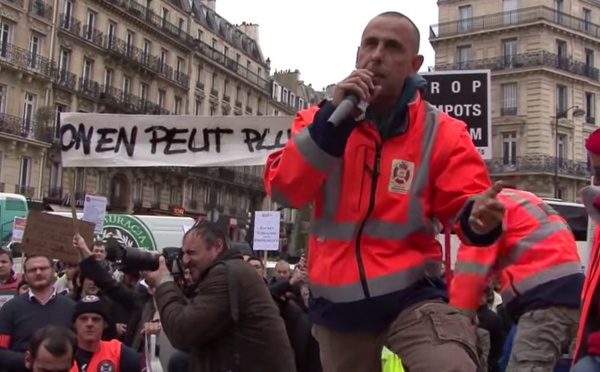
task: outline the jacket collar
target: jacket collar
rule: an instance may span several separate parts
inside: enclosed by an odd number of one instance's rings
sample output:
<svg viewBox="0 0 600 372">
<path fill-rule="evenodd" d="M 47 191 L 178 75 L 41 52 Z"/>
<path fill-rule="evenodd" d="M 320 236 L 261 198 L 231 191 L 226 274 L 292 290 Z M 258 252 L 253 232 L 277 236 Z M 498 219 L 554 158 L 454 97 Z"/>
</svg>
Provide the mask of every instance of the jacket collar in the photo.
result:
<svg viewBox="0 0 600 372">
<path fill-rule="evenodd" d="M 200 280 L 204 279 L 204 278 L 211 269 L 220 264 L 226 261 L 238 259 L 243 260 L 243 256 L 239 251 L 230 249 L 226 249 L 218 255 L 213 263 L 202 272 L 200 276 Z"/>
</svg>

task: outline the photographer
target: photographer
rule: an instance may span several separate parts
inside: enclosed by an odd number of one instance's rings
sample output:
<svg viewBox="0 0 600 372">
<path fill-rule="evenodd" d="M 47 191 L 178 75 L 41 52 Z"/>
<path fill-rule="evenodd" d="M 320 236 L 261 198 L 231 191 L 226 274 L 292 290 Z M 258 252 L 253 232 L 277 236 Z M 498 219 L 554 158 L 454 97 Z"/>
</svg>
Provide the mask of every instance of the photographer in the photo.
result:
<svg viewBox="0 0 600 372">
<path fill-rule="evenodd" d="M 131 288 L 124 284 L 114 279 L 102 263 L 93 255 L 80 235 L 77 233 L 74 237 L 73 244 L 80 252 L 83 259 L 80 264 L 80 271 L 86 277 L 92 280 L 95 284 L 102 292 L 104 296 L 126 308 L 131 310 L 131 317 L 124 329 L 123 343 L 138 351 L 142 351 L 144 344 L 143 331 L 146 323 L 153 321 L 155 310 L 152 294 L 141 291 L 135 286 Z"/>
<path fill-rule="evenodd" d="M 202 222 L 189 229 L 183 238 L 182 257 L 183 265 L 190 270 L 197 287 L 193 297 L 187 301 L 179 286 L 174 282 L 163 257 L 159 257 L 159 269 L 146 275 L 146 282 L 155 289 L 155 298 L 162 322 L 163 329 L 174 347 L 191 352 L 193 360 L 189 370 L 208 372 L 228 370 L 250 372 L 282 372 L 295 371 L 294 357 L 283 322 L 267 288 L 251 266 L 244 262 L 240 253 L 231 249 L 223 232 L 211 223 Z"/>
</svg>

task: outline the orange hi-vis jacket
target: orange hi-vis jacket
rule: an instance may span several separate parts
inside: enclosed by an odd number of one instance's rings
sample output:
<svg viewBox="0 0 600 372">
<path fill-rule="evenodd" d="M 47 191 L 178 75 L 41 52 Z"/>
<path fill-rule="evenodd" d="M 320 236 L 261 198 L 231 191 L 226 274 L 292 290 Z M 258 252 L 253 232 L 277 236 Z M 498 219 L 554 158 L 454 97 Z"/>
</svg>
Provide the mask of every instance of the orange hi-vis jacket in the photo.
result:
<svg viewBox="0 0 600 372">
<path fill-rule="evenodd" d="M 301 207 L 314 202 L 308 254 L 308 268 L 311 286 L 311 316 L 314 321 L 322 324 L 342 318 L 341 314 L 327 312 L 347 309 L 365 318 L 364 310 L 346 305 L 402 292 L 427 278 L 428 267 L 433 262 L 439 268 L 442 256 L 441 247 L 433 235 L 437 221 L 455 221 L 463 208 L 477 195 L 491 186 L 485 163 L 473 144 L 465 124 L 436 109 L 418 96 L 408 107 L 408 120 L 403 131 L 383 141 L 375 124 L 364 119 L 349 134 L 342 157 L 335 157 L 320 148 L 310 131 L 310 126 L 324 124 L 335 107 L 329 102 L 299 112 L 293 122 L 292 137 L 285 147 L 271 154 L 266 162 L 265 187 L 274 202 L 286 207 Z M 322 311 L 321 315 L 313 317 L 313 312 Z M 464 238 L 461 229 L 457 226 L 458 234 Z"/>
<path fill-rule="evenodd" d="M 505 205 L 504 234 L 496 243 L 488 247 L 476 247 L 463 244 L 459 247 L 450 293 L 451 304 L 459 309 L 476 310 L 481 302 L 484 290 L 492 273 L 499 279 L 503 304 L 516 316 L 525 311 L 533 310 L 532 306 L 548 306 L 553 304 L 578 307 L 578 288 L 570 288 L 569 293 L 552 293 L 564 291 L 560 279 L 571 278 L 576 274 L 574 285 L 580 288 L 583 281 L 582 269 L 575 239 L 566 221 L 554 210 L 540 198 L 529 192 L 506 188 L 497 196 Z M 543 292 L 540 288 L 550 283 L 557 288 L 553 291 L 547 288 Z M 542 298 L 546 292 L 549 298 Z M 529 299 L 532 295 L 537 297 Z"/>
<path fill-rule="evenodd" d="M 121 358 L 122 343 L 117 340 L 112 340 L 110 341 L 101 341 L 98 349 L 92 357 L 86 370 L 90 372 L 101 371 L 120 372 L 121 370 L 120 362 Z M 76 362 L 74 362 L 70 372 L 80 372 Z"/>
<path fill-rule="evenodd" d="M 579 329 L 574 357 L 575 362 L 579 359 L 587 354 L 588 334 L 600 331 L 600 289 L 598 286 L 600 279 L 600 207 L 596 206 L 596 200 L 600 200 L 600 187 L 594 186 L 590 186 L 585 188 L 581 191 L 582 199 L 584 205 L 595 226 L 588 269 L 585 282 L 582 293 L 582 306 Z"/>
</svg>

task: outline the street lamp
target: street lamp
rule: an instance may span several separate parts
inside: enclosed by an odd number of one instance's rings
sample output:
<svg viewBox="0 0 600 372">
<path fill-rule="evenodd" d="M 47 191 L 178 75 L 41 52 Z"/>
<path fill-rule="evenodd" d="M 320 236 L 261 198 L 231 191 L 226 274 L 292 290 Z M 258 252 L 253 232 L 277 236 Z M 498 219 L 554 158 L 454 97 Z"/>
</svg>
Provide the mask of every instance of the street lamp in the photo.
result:
<svg viewBox="0 0 600 372">
<path fill-rule="evenodd" d="M 572 117 L 581 117 L 585 115 L 586 111 L 578 106 L 572 106 L 561 112 L 557 112 L 555 119 L 554 127 L 555 135 L 555 150 L 554 173 L 554 196 L 557 200 L 559 197 L 559 184 L 558 179 L 559 157 L 559 138 L 558 140 L 559 119 L 566 118 L 569 111 L 573 110 Z"/>
</svg>

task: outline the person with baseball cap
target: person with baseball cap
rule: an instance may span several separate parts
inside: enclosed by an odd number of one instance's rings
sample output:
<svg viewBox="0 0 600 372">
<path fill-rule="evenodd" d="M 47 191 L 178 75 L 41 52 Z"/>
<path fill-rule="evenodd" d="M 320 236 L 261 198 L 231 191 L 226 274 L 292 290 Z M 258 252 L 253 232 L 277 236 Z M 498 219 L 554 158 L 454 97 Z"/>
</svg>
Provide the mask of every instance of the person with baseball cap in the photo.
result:
<svg viewBox="0 0 600 372">
<path fill-rule="evenodd" d="M 75 362 L 70 372 L 93 372 L 97 371 L 110 372 L 122 371 L 133 372 L 141 372 L 144 366 L 143 359 L 141 355 L 118 340 L 102 341 L 103 330 L 108 326 L 108 302 L 96 296 L 86 296 L 76 303 L 74 314 L 74 328 L 76 332 L 78 349 L 75 356 Z"/>
</svg>

